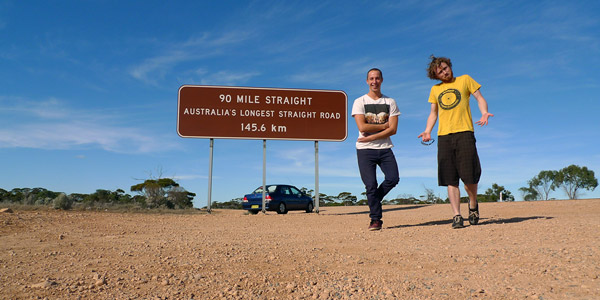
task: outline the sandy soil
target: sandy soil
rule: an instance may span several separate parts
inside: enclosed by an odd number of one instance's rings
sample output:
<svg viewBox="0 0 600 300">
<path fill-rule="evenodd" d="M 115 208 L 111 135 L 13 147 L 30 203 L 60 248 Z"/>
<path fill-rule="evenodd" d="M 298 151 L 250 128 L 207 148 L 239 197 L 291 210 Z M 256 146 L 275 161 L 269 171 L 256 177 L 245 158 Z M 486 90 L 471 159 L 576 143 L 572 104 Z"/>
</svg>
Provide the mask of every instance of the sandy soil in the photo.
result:
<svg viewBox="0 0 600 300">
<path fill-rule="evenodd" d="M 320 213 L 291 212 L 286 215 L 268 214 L 246 215 L 242 210 L 215 210 L 210 215 L 203 213 L 185 215 L 65 211 L 18 211 L 0 214 L 0 299 L 600 299 L 600 200 L 480 203 L 482 219 L 480 225 L 452 230 L 450 205 L 412 206 L 384 206 L 384 230 L 369 233 L 367 207 L 321 207 Z"/>
</svg>

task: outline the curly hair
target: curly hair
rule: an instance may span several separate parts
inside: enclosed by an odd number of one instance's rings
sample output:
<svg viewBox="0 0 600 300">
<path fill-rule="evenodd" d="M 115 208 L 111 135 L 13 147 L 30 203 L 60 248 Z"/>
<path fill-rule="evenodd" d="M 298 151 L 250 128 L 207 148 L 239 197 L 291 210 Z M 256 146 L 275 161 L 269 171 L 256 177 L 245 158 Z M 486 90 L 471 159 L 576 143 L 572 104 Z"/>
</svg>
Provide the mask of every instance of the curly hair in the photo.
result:
<svg viewBox="0 0 600 300">
<path fill-rule="evenodd" d="M 447 64 L 449 66 L 448 67 L 452 68 L 452 64 L 450 59 L 445 57 L 436 57 L 432 54 L 430 57 L 431 60 L 427 69 L 427 75 L 430 79 L 434 80 L 438 80 L 437 73 L 436 74 L 437 69 L 443 62 Z"/>
</svg>

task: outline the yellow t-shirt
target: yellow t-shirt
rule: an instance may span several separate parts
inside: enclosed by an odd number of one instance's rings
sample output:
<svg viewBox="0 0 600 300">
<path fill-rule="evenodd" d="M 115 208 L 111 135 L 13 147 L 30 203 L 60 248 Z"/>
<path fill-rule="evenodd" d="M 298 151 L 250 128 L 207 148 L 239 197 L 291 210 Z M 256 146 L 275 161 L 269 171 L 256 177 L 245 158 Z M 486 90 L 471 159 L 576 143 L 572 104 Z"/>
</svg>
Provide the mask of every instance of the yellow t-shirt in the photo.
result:
<svg viewBox="0 0 600 300">
<path fill-rule="evenodd" d="M 474 131 L 472 118 L 469 103 L 470 95 L 479 89 L 482 86 L 474 80 L 468 75 L 463 75 L 455 78 L 452 83 L 440 83 L 432 86 L 428 102 L 438 104 L 438 117 L 439 121 L 438 130 L 438 136 L 467 131 Z"/>
</svg>

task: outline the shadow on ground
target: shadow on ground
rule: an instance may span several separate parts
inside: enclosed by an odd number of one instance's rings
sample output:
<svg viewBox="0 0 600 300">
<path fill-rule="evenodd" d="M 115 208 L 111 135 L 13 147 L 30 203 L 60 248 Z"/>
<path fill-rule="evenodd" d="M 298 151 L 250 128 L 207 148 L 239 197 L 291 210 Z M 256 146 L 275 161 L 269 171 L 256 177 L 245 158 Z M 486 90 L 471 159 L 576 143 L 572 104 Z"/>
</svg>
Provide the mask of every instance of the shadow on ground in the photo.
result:
<svg viewBox="0 0 600 300">
<path fill-rule="evenodd" d="M 541 219 L 547 219 L 545 220 L 553 219 L 553 217 L 535 216 L 529 217 L 520 217 L 508 218 L 490 219 L 482 218 L 477 226 L 480 226 L 494 224 L 503 224 L 518 223 L 530 220 Z M 432 226 L 439 225 L 452 224 L 452 219 L 445 220 L 431 221 L 428 222 L 417 224 L 402 225 L 390 227 L 386 227 L 389 229 L 410 227 L 425 226 Z M 470 226 L 467 219 L 465 221 L 465 225 Z"/>
<path fill-rule="evenodd" d="M 413 206 L 406 206 L 394 208 L 383 209 L 382 211 L 383 213 L 388 212 L 404 210 L 420 208 L 428 205 L 415 205 Z M 365 211 L 352 212 L 344 213 L 336 213 L 326 214 L 329 215 L 352 215 L 369 214 L 368 206 Z M 321 213 L 325 210 L 321 209 L 320 209 L 320 213 Z"/>
</svg>

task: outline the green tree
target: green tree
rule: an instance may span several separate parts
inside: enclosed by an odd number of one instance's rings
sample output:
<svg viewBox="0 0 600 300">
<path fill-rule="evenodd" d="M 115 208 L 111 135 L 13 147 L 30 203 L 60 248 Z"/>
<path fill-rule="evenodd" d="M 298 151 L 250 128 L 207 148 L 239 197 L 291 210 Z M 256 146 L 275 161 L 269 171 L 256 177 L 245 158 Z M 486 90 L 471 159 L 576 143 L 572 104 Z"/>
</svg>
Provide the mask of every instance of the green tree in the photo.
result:
<svg viewBox="0 0 600 300">
<path fill-rule="evenodd" d="M 556 171 L 552 171 L 544 170 L 546 171 L 541 171 L 538 175 L 531 179 L 528 183 L 530 187 L 536 190 L 538 196 L 541 197 L 541 200 L 548 200 L 550 192 L 556 189 L 557 185 L 556 184 L 556 180 L 558 172 Z"/>
<path fill-rule="evenodd" d="M 136 204 L 143 208 L 146 208 L 147 206 L 146 199 L 144 196 L 140 195 L 136 195 L 131 198 L 131 201 Z"/>
<path fill-rule="evenodd" d="M 335 199 L 332 197 L 323 193 L 319 193 L 319 205 L 322 206 L 333 206 L 335 203 Z M 313 200 L 315 199 L 313 196 Z"/>
<path fill-rule="evenodd" d="M 103 203 L 113 203 L 114 201 L 114 196 L 112 192 L 110 190 L 98 189 L 96 191 L 98 202 Z"/>
<path fill-rule="evenodd" d="M 365 191 L 361 193 L 362 199 L 358 201 L 357 200 L 357 205 L 368 205 L 368 200 L 366 195 L 366 191 Z"/>
<path fill-rule="evenodd" d="M 131 192 L 137 192 L 146 197 L 146 201 L 148 206 L 152 208 L 161 206 L 166 204 L 166 196 L 169 190 L 180 185 L 170 178 L 160 178 L 158 179 L 147 179 L 142 183 L 135 185 L 131 186 Z"/>
<path fill-rule="evenodd" d="M 170 189 L 167 193 L 167 200 L 176 208 L 182 209 L 185 208 L 190 208 L 194 206 L 192 201 L 196 194 L 186 191 L 183 187 L 177 186 Z"/>
<path fill-rule="evenodd" d="M 0 189 L 0 202 L 5 201 L 9 200 L 8 199 L 9 192 L 1 188 Z"/>
<path fill-rule="evenodd" d="M 163 206 L 170 208 L 184 208 L 193 206 L 192 201 L 196 194 L 188 192 L 184 189 L 176 182 L 170 178 L 160 178 L 158 179 L 148 179 L 139 184 L 131 186 L 131 191 L 140 193 L 141 195 L 145 196 L 147 206 L 153 208 Z"/>
<path fill-rule="evenodd" d="M 58 192 L 54 192 L 40 187 L 35 188 L 27 189 L 23 189 L 23 195 L 25 200 L 25 204 L 47 205 L 52 203 L 53 199 L 55 199 L 59 194 Z"/>
<path fill-rule="evenodd" d="M 487 189 L 484 195 L 486 198 L 496 202 L 498 201 L 500 197 L 500 193 L 502 193 L 503 197 L 503 201 L 514 201 L 514 197 L 511 193 L 511 192 L 507 190 L 502 186 L 497 185 L 499 184 L 493 183 L 491 188 Z"/>
<path fill-rule="evenodd" d="M 211 205 L 212 208 L 229 209 L 242 209 L 242 204 L 243 198 L 234 198 L 229 201 L 221 203 L 216 201 L 212 204 Z"/>
<path fill-rule="evenodd" d="M 74 203 L 77 202 L 83 202 L 83 201 L 87 195 L 88 194 L 75 193 L 71 193 L 70 195 L 69 193 L 69 197 Z"/>
<path fill-rule="evenodd" d="M 133 202 L 133 199 L 131 195 L 125 193 L 125 191 L 121 189 L 117 189 L 117 190 L 113 192 L 113 195 L 114 201 L 120 204 L 128 204 Z"/>
<path fill-rule="evenodd" d="M 357 197 L 348 192 L 342 192 L 336 197 L 343 205 L 347 206 L 351 206 L 356 205 L 357 199 Z"/>
<path fill-rule="evenodd" d="M 562 187 L 566 193 L 569 199 L 577 199 L 579 195 L 581 189 L 594 190 L 598 185 L 598 181 L 595 177 L 594 172 L 586 167 L 581 167 L 577 165 L 571 165 L 564 168 L 557 172 L 555 180 L 557 186 Z"/>
<path fill-rule="evenodd" d="M 86 205 L 107 204 L 115 204 L 117 201 L 118 197 L 116 192 L 113 192 L 109 190 L 101 189 L 97 189 L 94 193 L 87 195 L 83 196 L 83 201 Z M 77 198 L 81 197 L 81 195 L 76 195 Z"/>
<path fill-rule="evenodd" d="M 434 204 L 440 202 L 442 202 L 442 199 L 436 196 L 433 189 L 428 188 L 425 186 L 423 186 L 425 190 L 426 194 L 426 195 L 423 196 L 425 202 Z"/>
<path fill-rule="evenodd" d="M 36 204 L 41 205 L 51 204 L 54 198 L 56 198 L 59 194 L 58 192 L 54 192 L 40 187 L 35 188 L 15 188 L 9 193 L 8 198 L 10 198 L 10 202 L 14 202 L 21 203 L 28 205 L 32 205 Z"/>
<path fill-rule="evenodd" d="M 404 204 L 414 204 L 419 202 L 420 201 L 413 196 L 414 195 L 403 193 L 405 194 L 401 194 L 397 195 L 395 199 L 392 199 L 388 202 L 391 204 L 399 205 Z"/>
<path fill-rule="evenodd" d="M 526 201 L 533 201 L 538 199 L 539 192 L 538 194 L 538 192 L 535 188 L 531 187 L 531 183 L 529 187 L 522 187 L 518 189 L 522 192 L 523 198 Z"/>
<path fill-rule="evenodd" d="M 32 189 L 32 193 L 39 199 L 44 199 L 44 202 L 48 203 L 58 196 L 61 193 L 51 191 L 44 188 L 38 187 L 39 188 L 34 188 Z"/>
<path fill-rule="evenodd" d="M 313 189 L 308 189 L 304 187 L 303 187 L 299 190 L 303 193 L 314 199 L 313 195 L 314 191 Z"/>
<path fill-rule="evenodd" d="M 23 203 L 25 199 L 23 194 L 20 188 L 15 188 L 10 191 L 6 191 L 2 197 L 2 201 L 10 202 L 15 203 Z"/>
</svg>

